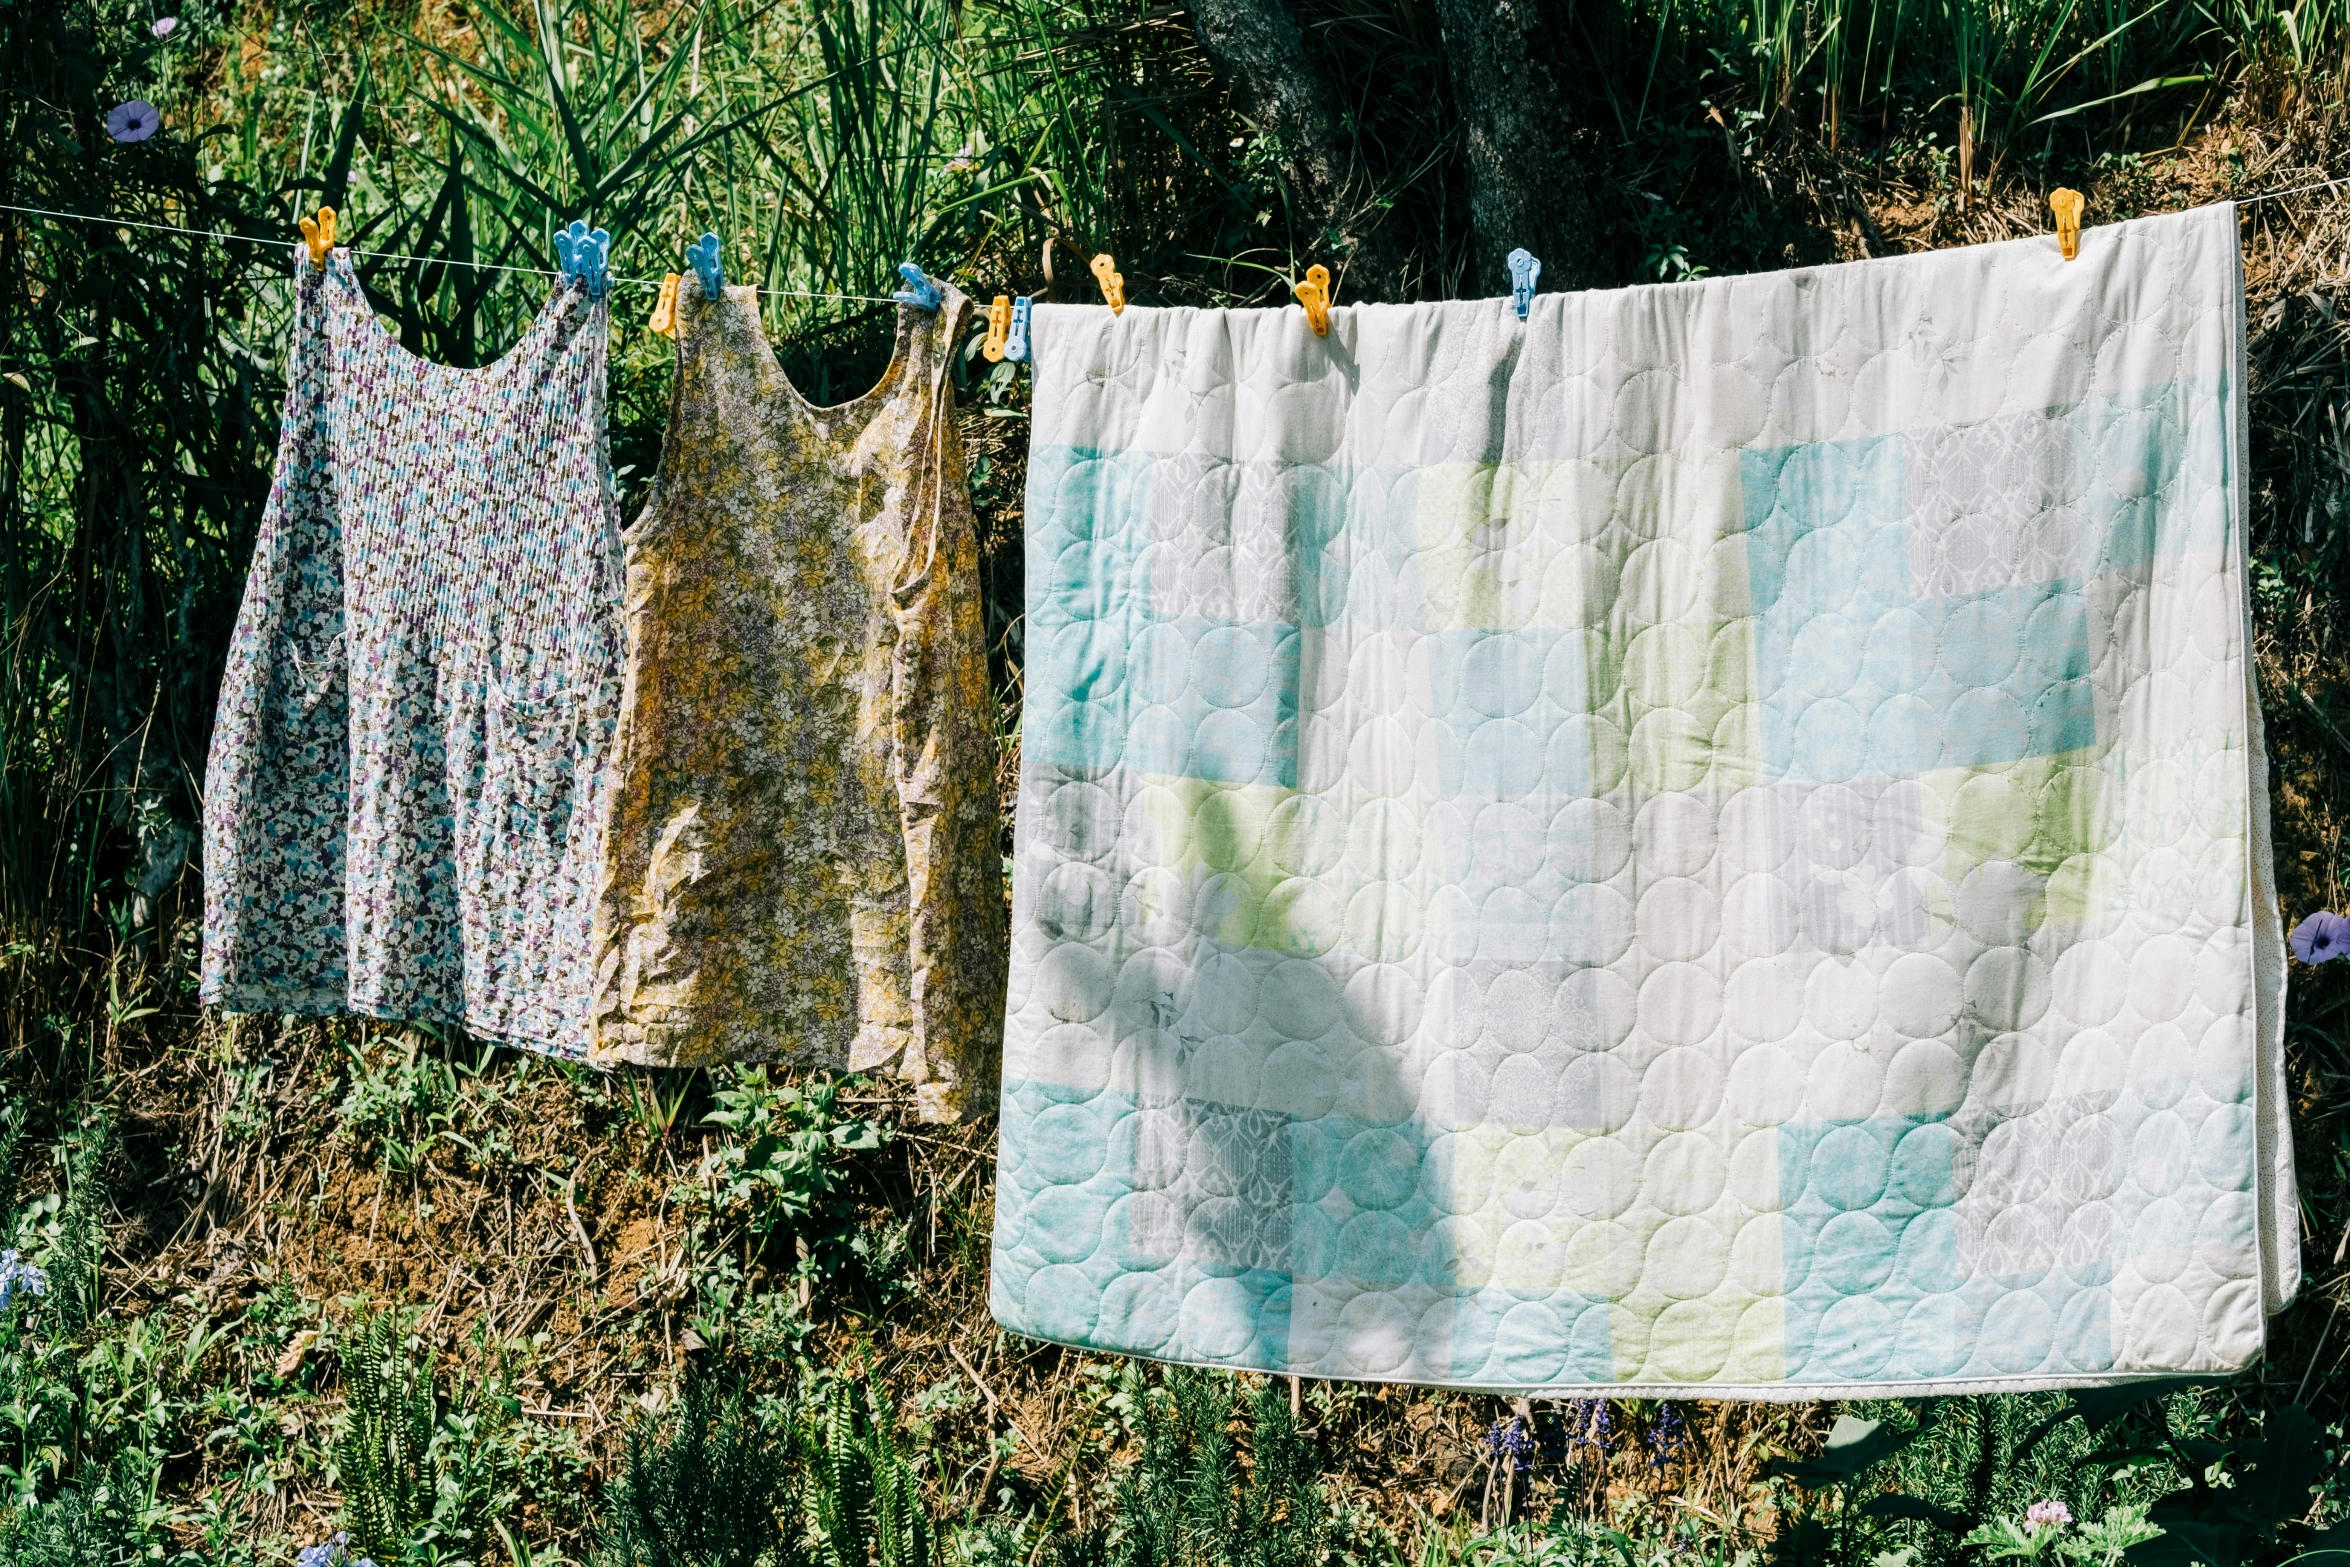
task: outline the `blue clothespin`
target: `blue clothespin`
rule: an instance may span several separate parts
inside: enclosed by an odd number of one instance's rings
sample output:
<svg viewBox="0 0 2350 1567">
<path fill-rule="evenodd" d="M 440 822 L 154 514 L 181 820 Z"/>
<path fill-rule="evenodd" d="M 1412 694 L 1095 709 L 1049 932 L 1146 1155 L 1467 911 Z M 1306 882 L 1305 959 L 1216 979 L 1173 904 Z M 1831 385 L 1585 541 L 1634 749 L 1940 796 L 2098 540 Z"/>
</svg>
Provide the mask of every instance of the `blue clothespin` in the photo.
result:
<svg viewBox="0 0 2350 1567">
<path fill-rule="evenodd" d="M 557 231 L 555 242 L 561 273 L 567 279 L 585 282 L 591 298 L 602 298 L 609 286 L 608 268 L 610 236 L 604 229 L 590 230 L 584 221 L 575 220 L 566 229 Z"/>
<path fill-rule="evenodd" d="M 721 246 L 717 235 L 713 231 L 686 247 L 686 256 L 696 275 L 705 299 L 714 302 L 722 299 L 725 280 L 721 257 Z"/>
<path fill-rule="evenodd" d="M 1531 303 L 1542 268 L 1541 261 L 1521 247 L 1512 251 L 1506 259 L 1512 282 L 1513 301 L 1518 319 L 1524 322 L 1528 317 Z"/>
<path fill-rule="evenodd" d="M 907 261 L 900 264 L 897 270 L 906 285 L 891 296 L 897 302 L 935 313 L 942 305 L 942 294 L 937 286 L 915 262 Z"/>
<path fill-rule="evenodd" d="M 1030 357 L 1029 331 L 1031 316 L 1031 299 L 1022 295 L 1013 301 L 1011 321 L 1004 344 L 1004 359 L 1025 363 Z"/>
</svg>

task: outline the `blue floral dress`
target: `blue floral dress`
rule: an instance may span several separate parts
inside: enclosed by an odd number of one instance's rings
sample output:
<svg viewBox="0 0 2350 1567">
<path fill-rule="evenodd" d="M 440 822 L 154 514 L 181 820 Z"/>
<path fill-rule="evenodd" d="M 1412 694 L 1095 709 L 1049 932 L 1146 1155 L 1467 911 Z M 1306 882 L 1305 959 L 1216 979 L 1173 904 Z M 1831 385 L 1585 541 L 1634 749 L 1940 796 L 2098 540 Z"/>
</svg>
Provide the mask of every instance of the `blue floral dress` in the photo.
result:
<svg viewBox="0 0 2350 1567">
<path fill-rule="evenodd" d="M 585 966 L 605 768 L 621 694 L 621 549 L 604 435 L 609 306 L 577 282 L 562 285 L 511 354 L 479 371 L 448 368 L 412 356 L 375 321 L 344 252 L 320 270 L 301 260 L 290 382 L 275 479 L 228 658 L 206 779 L 203 1000 L 236 1012 L 353 1013 L 456 1025 L 474 1035 L 573 1058 L 585 1054 L 589 989 Z"/>
</svg>

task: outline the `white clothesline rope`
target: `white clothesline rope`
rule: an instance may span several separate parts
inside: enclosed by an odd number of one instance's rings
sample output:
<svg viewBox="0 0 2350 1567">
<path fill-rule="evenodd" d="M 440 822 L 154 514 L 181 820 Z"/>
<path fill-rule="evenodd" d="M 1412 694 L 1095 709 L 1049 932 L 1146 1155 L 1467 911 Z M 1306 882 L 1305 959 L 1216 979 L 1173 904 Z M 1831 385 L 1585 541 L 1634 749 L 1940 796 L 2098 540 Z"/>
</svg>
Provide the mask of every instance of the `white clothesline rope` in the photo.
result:
<svg viewBox="0 0 2350 1567">
<path fill-rule="evenodd" d="M 277 243 L 246 235 L 12 204 L 0 203 L 0 211 L 126 228 L 133 228 L 208 240 L 242 239 L 257 244 Z M 561 272 L 549 269 L 424 256 L 339 246 L 353 257 L 549 277 L 564 276 Z M 760 295 L 816 300 L 886 304 L 897 302 L 890 297 L 788 289 L 757 289 Z M 2350 185 L 2350 175 L 2238 199 L 2235 205 L 2244 206 Z M 659 288 L 664 279 L 611 276 L 612 284 Z"/>
<path fill-rule="evenodd" d="M 2350 176 L 2346 176 L 2280 191 L 2265 193 L 2240 200 L 2236 205 L 2245 206 L 2267 201 L 2350 184 Z"/>
</svg>

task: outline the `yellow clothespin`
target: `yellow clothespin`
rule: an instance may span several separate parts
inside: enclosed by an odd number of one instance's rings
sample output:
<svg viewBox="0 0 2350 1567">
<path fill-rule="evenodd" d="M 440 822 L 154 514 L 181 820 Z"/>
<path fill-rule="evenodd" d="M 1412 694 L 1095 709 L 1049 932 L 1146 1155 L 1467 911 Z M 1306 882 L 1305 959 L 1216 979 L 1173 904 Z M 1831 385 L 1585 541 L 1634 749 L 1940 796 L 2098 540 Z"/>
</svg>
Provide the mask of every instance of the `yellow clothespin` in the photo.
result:
<svg viewBox="0 0 2350 1567">
<path fill-rule="evenodd" d="M 1303 281 L 1293 284 L 1293 292 L 1303 307 L 1310 327 L 1317 336 L 1327 335 L 1331 300 L 1330 274 L 1325 266 L 1317 264 L 1309 268 Z"/>
<path fill-rule="evenodd" d="M 651 332 L 674 335 L 676 328 L 676 303 L 681 280 L 681 274 L 667 273 L 661 285 L 655 308 L 648 324 Z"/>
<path fill-rule="evenodd" d="M 987 309 L 988 330 L 982 351 L 984 357 L 991 363 L 1002 362 L 1006 356 L 1006 345 L 1012 318 L 1012 305 L 1009 296 L 997 295 Z"/>
<path fill-rule="evenodd" d="M 323 266 L 335 245 L 337 220 L 334 209 L 322 206 L 315 218 L 305 217 L 299 220 L 299 227 L 313 266 Z"/>
<path fill-rule="evenodd" d="M 2055 219 L 2062 258 L 2069 261 L 2077 258 L 2079 247 L 2081 220 L 2085 204 L 2084 194 L 2069 188 L 2060 188 L 2051 194 L 2049 201 Z"/>
<path fill-rule="evenodd" d="M 1126 303 L 1122 275 L 1116 272 L 1114 259 L 1109 253 L 1101 253 L 1092 258 L 1090 269 L 1097 278 L 1106 301 L 1114 314 L 1121 314 Z"/>
</svg>

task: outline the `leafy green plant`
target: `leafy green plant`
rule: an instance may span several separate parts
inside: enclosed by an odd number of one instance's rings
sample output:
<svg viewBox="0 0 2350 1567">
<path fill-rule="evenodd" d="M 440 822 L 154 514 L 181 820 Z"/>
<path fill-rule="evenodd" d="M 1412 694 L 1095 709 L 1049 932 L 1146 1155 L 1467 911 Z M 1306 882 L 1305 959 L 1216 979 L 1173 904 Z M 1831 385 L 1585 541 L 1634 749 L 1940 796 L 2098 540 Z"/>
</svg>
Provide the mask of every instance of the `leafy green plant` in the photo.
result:
<svg viewBox="0 0 2350 1567">
<path fill-rule="evenodd" d="M 344 1042 L 348 1065 L 348 1089 L 334 1111 L 341 1131 L 361 1146 L 375 1145 L 385 1169 L 405 1173 L 418 1168 L 459 1095 L 455 1074 L 446 1061 L 426 1051 L 422 1034 L 410 1029 L 391 1041 L 380 1036 Z"/>
<path fill-rule="evenodd" d="M 848 1189 L 858 1155 L 884 1148 L 892 1135 L 885 1124 L 856 1114 L 841 1102 L 845 1081 L 823 1076 L 800 1085 L 771 1082 L 765 1067 L 744 1067 L 719 1075 L 713 1097 L 718 1105 L 705 1119 L 726 1133 L 702 1163 L 701 1172 L 718 1214 L 744 1222 L 760 1245 L 786 1235 L 801 1243 L 794 1270 L 801 1279 L 827 1281 L 856 1259 L 857 1228 Z"/>
<path fill-rule="evenodd" d="M 63 1193 L 56 1206 L 38 1205 L 27 1216 L 37 1219 L 30 1233 L 19 1236 L 46 1277 L 46 1289 L 35 1308 L 54 1337 L 71 1338 L 86 1330 L 98 1314 L 104 1255 L 103 1212 L 110 1196 L 103 1172 L 113 1135 L 112 1116 L 103 1108 L 90 1111 L 51 1148 L 51 1160 L 63 1174 Z"/>
<path fill-rule="evenodd" d="M 153 1501 L 153 1472 L 137 1455 L 124 1454 L 59 1492 L 51 1501 L 22 1507 L 10 1521 L 0 1525 L 0 1558 L 15 1567 L 128 1567 L 147 1558 L 157 1511 Z"/>
<path fill-rule="evenodd" d="M 2313 1494 L 2326 1473 L 2326 1434 L 2304 1407 L 2293 1402 L 2271 1412 L 2258 1429 L 2231 1439 L 2179 1436 L 2166 1429 L 2158 1443 L 2118 1456 L 2122 1459 L 2167 1458 L 2188 1483 L 2152 1504 L 2149 1521 L 2164 1530 L 2162 1537 L 2132 1547 L 2129 1558 L 2143 1567 L 2231 1567 L 2266 1556 L 2281 1546 L 2289 1556 L 2314 1543 L 2306 1520 Z"/>
<path fill-rule="evenodd" d="M 192 1368 L 172 1365 L 161 1324 L 134 1320 L 93 1344 L 83 1342 L 99 1319 L 104 1252 L 103 1213 L 109 1195 L 104 1169 L 112 1143 L 112 1117 L 98 1108 L 71 1125 L 50 1149 L 50 1161 L 63 1175 L 63 1189 L 6 1213 L 7 1186 L 0 1183 L 0 1233 L 10 1241 L 0 1261 L 0 1480 L 6 1503 L 22 1512 L 28 1540 L 71 1541 L 125 1503 L 128 1469 L 106 1480 L 109 1463 L 136 1460 L 150 1471 L 157 1460 L 148 1450 L 174 1407 L 165 1384 L 171 1371 Z M 0 1180 L 21 1143 L 27 1110 L 20 1100 L 0 1120 Z"/>
<path fill-rule="evenodd" d="M 607 1487 L 595 1567 L 802 1567 L 810 1560 L 799 1538 L 780 1524 L 777 1511 L 787 1501 L 784 1446 L 762 1430 L 747 1408 L 740 1386 L 721 1390 L 720 1373 L 690 1359 L 676 1406 L 660 1424 L 630 1431 L 624 1473 Z"/>
<path fill-rule="evenodd" d="M 400 1312 L 386 1308 L 361 1320 L 338 1357 L 347 1399 L 341 1428 L 332 1445 L 332 1470 L 343 1495 L 342 1518 L 354 1552 L 388 1567 L 395 1563 L 434 1563 L 456 1554 L 475 1560 L 493 1535 L 492 1526 L 516 1501 L 516 1460 L 506 1434 L 517 1406 L 501 1387 L 483 1387 L 470 1399 L 441 1406 L 428 1369 L 418 1363 Z"/>
<path fill-rule="evenodd" d="M 12 1199 L 17 1172 L 16 1160 L 25 1132 L 29 1106 L 26 1097 L 0 1088 L 0 1236 L 13 1235 L 16 1214 Z"/>
<path fill-rule="evenodd" d="M 1968 1533 L 1960 1543 L 1979 1548 L 1984 1559 L 2035 1562 L 2046 1556 L 2089 1567 L 2117 1567 L 2129 1549 L 2162 1538 L 2164 1530 L 2149 1522 L 2145 1504 L 2115 1503 L 2097 1520 L 2076 1527 L 2063 1503 L 2052 1500 L 2034 1504 L 2024 1517 L 2002 1516 Z"/>
<path fill-rule="evenodd" d="M 1884 1525 L 1918 1525 L 1929 1560 L 1972 1551 L 1980 1560 L 2062 1560 L 2111 1567 L 2125 1558 L 2140 1567 L 2229 1567 L 2307 1548 L 2317 1537 L 2306 1520 L 2325 1467 L 2325 1433 L 2298 1403 L 2277 1409 L 2259 1430 L 2229 1439 L 2175 1430 L 2172 1409 L 2192 1403 L 2182 1380 L 2155 1380 L 2064 1394 L 1937 1400 L 1922 1422 L 1896 1424 L 1898 1405 L 1879 1418 L 1840 1415 L 1820 1456 L 1771 1468 L 1823 1500 L 1796 1508 L 1772 1555 L 1778 1562 L 1855 1561 L 1886 1540 Z M 1904 1489 L 1872 1488 L 1865 1482 L 1890 1460 Z M 1879 1554 L 1915 1558 L 1916 1549 Z M 2094 1520 L 2075 1525 L 2075 1508 Z"/>
<path fill-rule="evenodd" d="M 697 1073 L 690 1070 L 639 1069 L 624 1068 L 614 1072 L 620 1097 L 631 1117 L 650 1138 L 663 1142 L 670 1136 L 696 1085 Z"/>
<path fill-rule="evenodd" d="M 1453 1528 L 1431 1527 L 1421 1534 L 1412 1553 L 1392 1545 L 1384 1554 L 1388 1567 L 1586 1567 L 1753 1567 L 1759 1555 L 1726 1539 L 1719 1530 L 1707 1534 L 1698 1518 L 1661 1519 L 1653 1515 L 1635 1519 L 1623 1508 L 1622 1528 L 1561 1517 L 1544 1524 L 1526 1523 L 1485 1532 L 1467 1520 Z M 1873 1567 L 1905 1567 L 1882 1559 Z"/>
<path fill-rule="evenodd" d="M 821 1567 L 931 1567 L 935 1556 L 934 1529 L 922 1500 L 919 1467 L 898 1446 L 894 1405 L 876 1382 L 859 1387 L 841 1380 L 807 1398 L 796 1431 Z"/>
<path fill-rule="evenodd" d="M 333 1445 L 334 1472 L 343 1494 L 342 1520 L 359 1553 L 396 1555 L 430 1517 L 433 1495 L 429 1459 L 437 1415 L 430 1382 L 409 1357 L 399 1312 L 385 1309 L 366 1318 L 343 1347 L 339 1358 L 346 1399 L 345 1425 Z"/>
<path fill-rule="evenodd" d="M 1232 1428 L 1244 1401 L 1232 1374 L 1170 1366 L 1160 1387 L 1148 1388 L 1138 1368 L 1128 1367 L 1125 1393 L 1138 1427 L 1140 1457 L 1119 1478 L 1113 1504 L 1116 1538 L 1110 1557 L 1119 1567 L 1268 1567 L 1320 1558 L 1333 1528 L 1333 1509 L 1320 1481 L 1321 1463 L 1290 1413 L 1286 1388 L 1268 1378 L 1245 1398 L 1249 1461 L 1245 1466 Z"/>
</svg>

